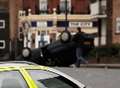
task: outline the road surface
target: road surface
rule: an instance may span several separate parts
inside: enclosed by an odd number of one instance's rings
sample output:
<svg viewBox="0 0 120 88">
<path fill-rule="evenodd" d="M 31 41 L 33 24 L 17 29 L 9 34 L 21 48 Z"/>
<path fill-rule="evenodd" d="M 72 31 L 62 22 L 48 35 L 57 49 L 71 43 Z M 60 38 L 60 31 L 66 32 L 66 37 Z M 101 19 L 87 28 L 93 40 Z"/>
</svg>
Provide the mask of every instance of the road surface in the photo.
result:
<svg viewBox="0 0 120 88">
<path fill-rule="evenodd" d="M 89 88 L 120 88 L 120 69 L 115 69 L 99 68 L 77 68 L 73 67 L 75 68 L 67 67 L 69 68 L 65 67 L 54 67 L 57 69 L 65 73 L 66 73 L 79 81 L 88 86 L 86 87 Z"/>
</svg>

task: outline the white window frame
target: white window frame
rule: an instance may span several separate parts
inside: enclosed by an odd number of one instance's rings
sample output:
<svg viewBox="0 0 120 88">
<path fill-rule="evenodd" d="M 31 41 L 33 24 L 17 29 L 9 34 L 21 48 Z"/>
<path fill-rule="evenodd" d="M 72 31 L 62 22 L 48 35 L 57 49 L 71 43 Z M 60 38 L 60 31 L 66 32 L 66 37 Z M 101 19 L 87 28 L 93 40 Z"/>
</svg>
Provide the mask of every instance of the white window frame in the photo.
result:
<svg viewBox="0 0 120 88">
<path fill-rule="evenodd" d="M 39 10 L 42 11 L 47 11 L 48 7 L 47 9 L 48 1 L 49 0 L 39 0 Z"/>
<path fill-rule="evenodd" d="M 1 27 L 0 25 L 0 29 L 6 28 L 5 27 L 5 20 L 0 20 L 0 23 L 1 21 L 3 25 Z"/>
<path fill-rule="evenodd" d="M 5 49 L 5 40 L 0 40 L 0 43 L 3 43 L 3 46 L 0 46 L 0 49 Z"/>
<path fill-rule="evenodd" d="M 116 20 L 116 29 L 115 33 L 120 33 L 120 17 L 117 17 Z"/>
</svg>

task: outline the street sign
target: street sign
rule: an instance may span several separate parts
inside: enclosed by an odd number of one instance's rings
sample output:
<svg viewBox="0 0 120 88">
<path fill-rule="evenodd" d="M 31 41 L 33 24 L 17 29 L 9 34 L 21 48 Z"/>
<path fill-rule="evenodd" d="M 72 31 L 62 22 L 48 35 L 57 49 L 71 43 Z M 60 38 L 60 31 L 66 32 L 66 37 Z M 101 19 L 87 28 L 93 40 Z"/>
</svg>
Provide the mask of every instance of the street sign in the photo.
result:
<svg viewBox="0 0 120 88">
<path fill-rule="evenodd" d="M 91 22 L 69 22 L 69 27 L 77 27 L 86 28 L 94 26 L 93 25 L 93 23 Z"/>
</svg>

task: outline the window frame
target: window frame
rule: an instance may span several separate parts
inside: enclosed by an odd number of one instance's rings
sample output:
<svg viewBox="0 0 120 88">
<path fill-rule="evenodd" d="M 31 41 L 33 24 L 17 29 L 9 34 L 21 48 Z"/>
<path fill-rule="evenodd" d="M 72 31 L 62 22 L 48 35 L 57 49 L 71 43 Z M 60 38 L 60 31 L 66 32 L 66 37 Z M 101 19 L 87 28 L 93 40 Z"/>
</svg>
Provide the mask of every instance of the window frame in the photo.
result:
<svg viewBox="0 0 120 88">
<path fill-rule="evenodd" d="M 60 12 L 63 13 L 65 13 L 66 9 L 65 7 L 66 3 L 65 5 L 66 1 L 66 0 L 60 0 L 60 4 L 59 7 L 60 5 L 59 9 L 60 7 Z M 67 0 L 67 8 L 67 12 L 70 13 L 72 9 L 72 5 L 71 0 Z"/>
<path fill-rule="evenodd" d="M 39 9 L 40 13 L 47 13 L 48 5 L 48 0 L 39 0 Z M 44 7 L 45 7 L 45 8 L 44 9 Z"/>
<path fill-rule="evenodd" d="M 0 46 L 0 49 L 5 49 L 6 45 L 6 44 L 5 40 L 0 40 L 0 43 L 3 43 L 3 46 Z"/>
<path fill-rule="evenodd" d="M 5 27 L 5 20 L 0 19 L 0 22 L 4 25 L 0 26 L 0 29 L 4 29 Z"/>
<path fill-rule="evenodd" d="M 117 17 L 116 20 L 116 28 L 115 33 L 118 34 L 120 33 L 120 17 Z"/>
<path fill-rule="evenodd" d="M 90 0 L 91 3 L 95 3 L 96 2 L 100 0 Z"/>
</svg>

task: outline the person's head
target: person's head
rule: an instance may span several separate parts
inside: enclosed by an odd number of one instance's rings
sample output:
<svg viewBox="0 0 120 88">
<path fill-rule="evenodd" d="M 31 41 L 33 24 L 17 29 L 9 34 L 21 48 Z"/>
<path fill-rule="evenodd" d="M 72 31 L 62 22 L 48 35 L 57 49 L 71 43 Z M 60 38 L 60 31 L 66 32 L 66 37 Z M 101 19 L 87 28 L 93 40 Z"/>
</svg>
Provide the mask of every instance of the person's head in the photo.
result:
<svg viewBox="0 0 120 88">
<path fill-rule="evenodd" d="M 81 32 L 81 28 L 79 26 L 77 29 L 78 32 Z"/>
</svg>

